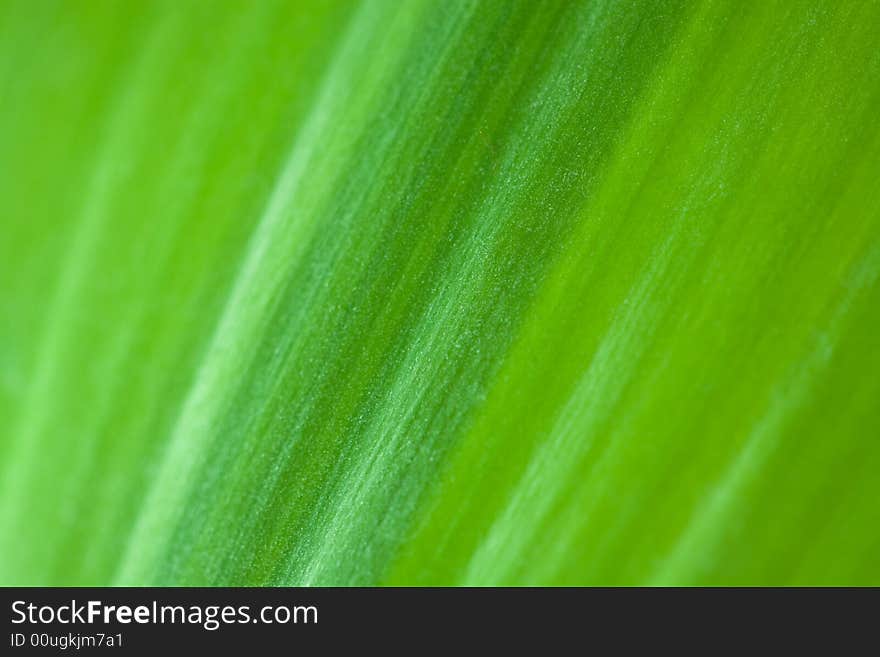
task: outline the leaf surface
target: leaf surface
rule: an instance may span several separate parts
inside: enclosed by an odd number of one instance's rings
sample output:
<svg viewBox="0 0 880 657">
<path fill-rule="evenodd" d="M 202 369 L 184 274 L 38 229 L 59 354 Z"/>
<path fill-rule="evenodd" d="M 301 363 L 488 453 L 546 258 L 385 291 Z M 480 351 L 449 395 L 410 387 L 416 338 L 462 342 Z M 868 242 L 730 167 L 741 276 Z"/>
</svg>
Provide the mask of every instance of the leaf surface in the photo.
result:
<svg viewBox="0 0 880 657">
<path fill-rule="evenodd" d="M 326 585 L 431 584 L 880 584 L 880 121 L 880 2 L 584 1 L 143 2 L 6 0 L 0 4 L 0 376 L 0 582 L 7 584 Z"/>
</svg>

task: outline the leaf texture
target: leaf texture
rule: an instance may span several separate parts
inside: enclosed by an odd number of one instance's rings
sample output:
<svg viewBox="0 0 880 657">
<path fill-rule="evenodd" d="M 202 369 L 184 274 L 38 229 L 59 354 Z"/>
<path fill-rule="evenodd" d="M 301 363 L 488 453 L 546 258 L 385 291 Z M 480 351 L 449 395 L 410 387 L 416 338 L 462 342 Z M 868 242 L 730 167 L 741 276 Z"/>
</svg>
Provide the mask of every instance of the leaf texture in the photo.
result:
<svg viewBox="0 0 880 657">
<path fill-rule="evenodd" d="M 4 0 L 0 5 L 0 312 L 0 488 L 0 583 L 33 585 L 718 584 L 880 584 L 880 48 L 880 2 L 560 1 L 109 2 Z"/>
</svg>

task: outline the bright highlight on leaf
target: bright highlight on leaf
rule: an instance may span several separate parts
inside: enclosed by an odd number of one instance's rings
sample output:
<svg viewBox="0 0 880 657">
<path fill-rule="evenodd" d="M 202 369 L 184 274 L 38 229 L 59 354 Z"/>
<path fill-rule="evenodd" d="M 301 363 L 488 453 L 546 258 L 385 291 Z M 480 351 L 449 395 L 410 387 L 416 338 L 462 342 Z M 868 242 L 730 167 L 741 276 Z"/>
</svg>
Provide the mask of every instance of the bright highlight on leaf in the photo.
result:
<svg viewBox="0 0 880 657">
<path fill-rule="evenodd" d="M 197 1 L 2 0 L 0 15 L 0 583 L 33 585 L 716 584 L 880 584 L 880 2 L 528 0 Z"/>
</svg>

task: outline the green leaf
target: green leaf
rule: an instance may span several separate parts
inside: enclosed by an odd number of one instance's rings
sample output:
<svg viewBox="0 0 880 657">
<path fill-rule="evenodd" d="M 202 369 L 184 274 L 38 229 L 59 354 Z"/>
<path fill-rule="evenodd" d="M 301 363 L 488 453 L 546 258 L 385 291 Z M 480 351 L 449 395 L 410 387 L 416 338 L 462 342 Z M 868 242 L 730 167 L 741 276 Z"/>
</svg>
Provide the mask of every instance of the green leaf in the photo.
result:
<svg viewBox="0 0 880 657">
<path fill-rule="evenodd" d="M 366 0 L 356 2 L 3 0 L 0 17 L 0 583 L 36 585 L 449 584 L 880 584 L 880 48 L 880 2 L 855 2 Z"/>
</svg>

